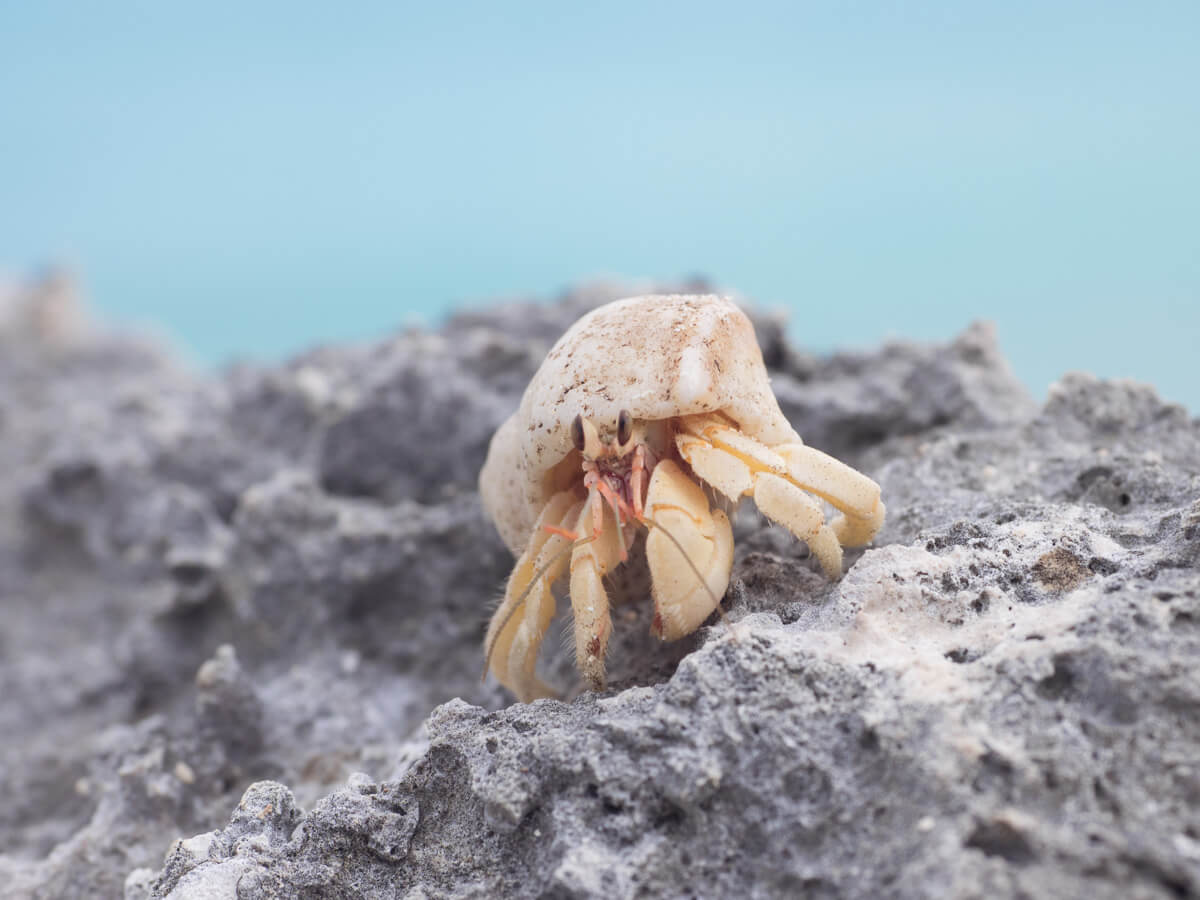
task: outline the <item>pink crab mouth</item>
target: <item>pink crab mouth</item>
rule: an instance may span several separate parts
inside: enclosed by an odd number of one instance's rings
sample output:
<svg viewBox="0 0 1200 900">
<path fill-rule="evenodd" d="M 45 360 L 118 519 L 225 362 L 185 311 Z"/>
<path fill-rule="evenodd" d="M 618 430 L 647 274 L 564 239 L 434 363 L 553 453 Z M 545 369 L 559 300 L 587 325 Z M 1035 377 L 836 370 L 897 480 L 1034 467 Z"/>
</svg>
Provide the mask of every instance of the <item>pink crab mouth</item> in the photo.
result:
<svg viewBox="0 0 1200 900">
<path fill-rule="evenodd" d="M 656 455 L 646 444 L 637 447 L 635 452 L 620 456 L 615 455 L 593 460 L 584 460 L 583 467 L 585 488 L 599 487 L 604 495 L 615 499 L 614 512 L 620 512 L 622 524 L 631 520 L 633 510 L 641 510 L 645 503 L 650 477 L 658 460 Z M 634 458 L 640 454 L 641 478 L 636 480 Z"/>
<path fill-rule="evenodd" d="M 633 500 L 632 472 L 627 469 L 623 471 L 616 470 L 600 465 L 598 469 L 598 476 L 626 505 L 633 506 Z M 645 500 L 644 496 L 638 499 Z"/>
</svg>

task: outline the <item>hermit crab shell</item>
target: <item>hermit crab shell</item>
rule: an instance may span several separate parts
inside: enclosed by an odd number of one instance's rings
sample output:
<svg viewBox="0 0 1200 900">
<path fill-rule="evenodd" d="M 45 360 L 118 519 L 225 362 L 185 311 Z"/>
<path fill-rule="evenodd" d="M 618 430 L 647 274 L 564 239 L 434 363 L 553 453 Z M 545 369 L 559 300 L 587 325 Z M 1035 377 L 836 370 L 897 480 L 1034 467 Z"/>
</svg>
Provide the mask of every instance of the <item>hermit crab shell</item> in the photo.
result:
<svg viewBox="0 0 1200 900">
<path fill-rule="evenodd" d="M 509 548 L 518 556 L 525 548 L 539 513 L 554 493 L 582 483 L 579 455 L 571 443 L 570 424 L 578 414 L 611 428 L 624 408 L 636 419 L 657 420 L 720 410 L 732 418 L 743 432 L 769 446 L 800 440 L 778 407 L 749 318 L 727 298 L 714 295 L 648 295 L 615 301 L 582 316 L 556 343 L 526 389 L 519 408 L 494 434 L 479 481 L 483 504 Z"/>
</svg>

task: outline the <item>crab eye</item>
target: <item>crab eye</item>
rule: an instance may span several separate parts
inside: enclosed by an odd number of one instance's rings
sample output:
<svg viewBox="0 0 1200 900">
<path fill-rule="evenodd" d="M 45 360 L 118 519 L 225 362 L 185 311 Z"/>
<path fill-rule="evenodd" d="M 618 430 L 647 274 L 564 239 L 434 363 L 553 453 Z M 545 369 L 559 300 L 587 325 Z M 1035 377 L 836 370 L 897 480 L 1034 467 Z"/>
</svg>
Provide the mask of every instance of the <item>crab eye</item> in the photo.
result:
<svg viewBox="0 0 1200 900">
<path fill-rule="evenodd" d="M 632 416 L 628 410 L 621 410 L 618 417 L 618 428 L 617 433 L 618 443 L 622 445 L 626 444 L 630 439 L 632 432 Z"/>
<path fill-rule="evenodd" d="M 585 447 L 585 435 L 583 425 L 583 420 L 581 415 L 577 415 L 572 422 L 570 428 L 570 434 L 573 445 L 579 452 L 583 452 Z"/>
</svg>

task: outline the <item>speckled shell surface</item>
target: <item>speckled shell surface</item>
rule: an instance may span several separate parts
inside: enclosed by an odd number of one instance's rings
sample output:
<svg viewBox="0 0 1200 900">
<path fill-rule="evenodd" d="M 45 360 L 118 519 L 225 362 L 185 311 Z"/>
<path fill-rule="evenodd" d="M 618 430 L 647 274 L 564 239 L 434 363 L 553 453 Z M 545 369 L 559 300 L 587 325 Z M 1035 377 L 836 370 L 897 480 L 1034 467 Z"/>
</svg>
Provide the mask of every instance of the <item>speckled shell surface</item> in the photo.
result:
<svg viewBox="0 0 1200 900">
<path fill-rule="evenodd" d="M 481 497 L 500 534 L 515 555 L 523 551 L 537 517 L 556 488 L 548 477 L 553 467 L 572 452 L 569 426 L 578 413 L 608 428 L 625 408 L 637 419 L 654 420 L 720 410 L 732 417 L 745 433 L 770 446 L 800 439 L 782 414 L 774 396 L 750 320 L 728 299 L 713 295 L 647 295 L 620 300 L 598 308 L 581 318 L 558 340 L 527 387 L 519 408 L 494 434 L 480 478 Z"/>
</svg>

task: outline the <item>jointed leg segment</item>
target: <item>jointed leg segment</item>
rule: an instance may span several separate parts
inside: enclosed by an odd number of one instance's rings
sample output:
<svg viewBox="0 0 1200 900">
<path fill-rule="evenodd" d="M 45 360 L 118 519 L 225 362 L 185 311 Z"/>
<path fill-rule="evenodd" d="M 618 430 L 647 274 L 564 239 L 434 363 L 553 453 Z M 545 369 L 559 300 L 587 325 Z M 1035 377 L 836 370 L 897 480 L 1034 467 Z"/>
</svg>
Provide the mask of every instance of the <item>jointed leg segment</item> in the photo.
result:
<svg viewBox="0 0 1200 900">
<path fill-rule="evenodd" d="M 580 514 L 580 527 L 592 517 L 599 516 L 602 524 L 596 540 L 576 547 L 572 554 L 570 565 L 570 596 L 574 617 L 577 665 L 593 690 L 604 686 L 604 659 L 611 628 L 608 597 L 601 578 L 621 561 L 624 547 L 617 531 L 613 509 L 607 507 L 600 491 L 592 490 Z"/>
<path fill-rule="evenodd" d="M 553 496 L 539 518 L 528 547 L 519 560 L 507 584 L 505 597 L 491 620 L 485 640 L 488 663 L 500 682 L 509 686 L 522 701 L 527 702 L 540 697 L 555 696 L 554 692 L 537 678 L 534 671 L 542 638 L 555 612 L 556 605 L 551 586 L 564 572 L 568 564 L 567 552 L 573 541 L 573 534 L 568 529 L 578 525 L 582 504 L 571 492 L 564 491 Z"/>
<path fill-rule="evenodd" d="M 869 542 L 882 524 L 885 512 L 877 483 L 823 452 L 798 443 L 768 447 L 739 432 L 732 424 L 717 414 L 684 417 L 682 430 L 676 437 L 677 448 L 698 476 L 733 501 L 750 493 L 761 512 L 806 542 L 830 578 L 841 577 L 842 546 L 858 546 Z M 821 506 L 805 492 L 810 492 L 833 504 L 842 514 L 831 523 L 825 523 Z"/>
</svg>

